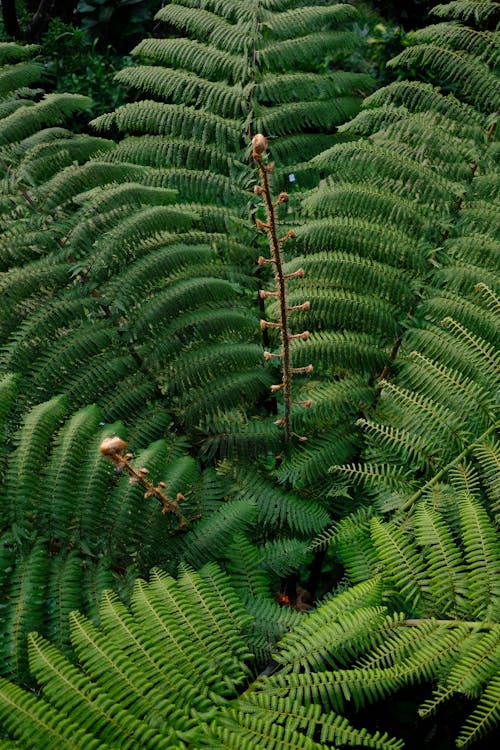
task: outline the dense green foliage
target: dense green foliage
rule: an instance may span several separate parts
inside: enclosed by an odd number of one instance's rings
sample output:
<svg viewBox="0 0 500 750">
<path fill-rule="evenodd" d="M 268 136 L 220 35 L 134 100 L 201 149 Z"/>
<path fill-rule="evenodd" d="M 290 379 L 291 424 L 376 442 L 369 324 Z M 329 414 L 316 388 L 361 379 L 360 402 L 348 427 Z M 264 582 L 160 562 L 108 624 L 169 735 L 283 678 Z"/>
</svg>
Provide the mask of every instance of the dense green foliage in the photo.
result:
<svg viewBox="0 0 500 750">
<path fill-rule="evenodd" d="M 0 717 L 4 747 L 135 747 L 145 747 L 276 748 L 371 747 L 393 749 L 435 733 L 443 744 L 442 711 L 453 714 L 459 748 L 486 737 L 500 719 L 498 674 L 500 601 L 498 413 L 498 186 L 496 2 L 454 2 L 436 8 L 437 22 L 409 35 L 407 47 L 391 64 L 402 77 L 360 102 L 359 93 L 374 88 L 367 76 L 337 69 L 355 49 L 355 10 L 347 4 L 228 0 L 166 3 L 156 19 L 178 35 L 143 40 L 133 52 L 137 64 L 117 74 L 133 100 L 94 120 L 95 135 L 74 135 L 63 123 L 89 106 L 85 96 L 43 93 L 35 87 L 41 71 L 30 47 L 0 46 L 0 164 L 3 171 L 0 254 L 0 428 L 4 433 L 0 573 L 2 615 Z M 277 208 L 284 232 L 292 225 L 296 237 L 285 244 L 285 274 L 291 274 L 287 299 L 297 331 L 310 330 L 309 338 L 292 342 L 294 366 L 315 365 L 312 376 L 294 375 L 291 439 L 284 444 L 277 421 L 282 413 L 277 360 L 261 357 L 279 350 L 275 329 L 259 329 L 259 317 L 276 321 L 278 302 L 267 266 L 256 262 L 269 251 L 250 219 L 264 220 L 249 154 L 249 137 L 261 129 L 268 136 L 274 191 L 290 187 L 290 200 Z M 181 492 L 188 529 L 183 530 L 97 454 L 101 439 L 115 433 L 128 440 L 137 467 L 145 467 L 171 498 Z M 418 728 L 372 725 L 369 703 L 394 700 L 407 689 L 422 720 Z M 311 596 L 332 591 L 309 613 Z M 37 684 L 41 698 L 22 689 Z"/>
</svg>

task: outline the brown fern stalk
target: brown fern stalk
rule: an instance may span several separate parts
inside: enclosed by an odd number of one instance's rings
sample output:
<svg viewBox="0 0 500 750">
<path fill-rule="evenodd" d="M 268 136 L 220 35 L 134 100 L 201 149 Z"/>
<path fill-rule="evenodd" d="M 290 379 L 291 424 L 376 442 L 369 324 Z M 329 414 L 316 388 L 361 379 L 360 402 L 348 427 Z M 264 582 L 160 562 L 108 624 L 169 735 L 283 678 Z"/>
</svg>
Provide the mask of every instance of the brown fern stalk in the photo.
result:
<svg viewBox="0 0 500 750">
<path fill-rule="evenodd" d="M 167 514 L 171 513 L 176 516 L 180 528 L 187 526 L 187 522 L 180 509 L 179 504 L 185 497 L 179 492 L 174 500 L 168 497 L 163 491 L 166 486 L 164 482 L 159 482 L 158 486 L 154 486 L 145 476 L 150 472 L 145 468 L 141 468 L 137 471 L 129 464 L 134 454 L 126 452 L 127 447 L 127 443 L 119 437 L 115 436 L 104 439 L 101 443 L 99 449 L 101 454 L 113 463 L 118 471 L 124 471 L 129 474 L 129 482 L 141 484 L 147 490 L 144 494 L 144 498 L 154 497 L 159 501 L 162 507 L 162 513 Z"/>
<path fill-rule="evenodd" d="M 280 193 L 277 200 L 273 202 L 270 185 L 269 176 L 274 166 L 274 163 L 264 164 L 263 155 L 267 148 L 267 139 L 261 134 L 257 134 L 252 140 L 253 151 L 252 155 L 258 167 L 260 180 L 260 185 L 255 185 L 254 192 L 263 198 L 266 211 L 266 223 L 256 218 L 256 226 L 267 234 L 270 250 L 270 258 L 259 257 L 258 265 L 273 264 L 276 290 L 272 292 L 260 290 L 260 299 L 273 298 L 278 301 L 278 322 L 261 320 L 261 327 L 264 332 L 268 328 L 278 328 L 280 333 L 281 349 L 278 355 L 265 351 L 263 357 L 267 360 L 274 358 L 281 358 L 282 382 L 270 387 L 273 394 L 283 390 L 284 416 L 275 423 L 283 427 L 285 443 L 289 441 L 291 434 L 290 420 L 293 401 L 292 396 L 292 378 L 294 374 L 311 373 L 314 367 L 310 364 L 304 367 L 292 367 L 292 359 L 291 342 L 296 339 L 305 340 L 310 336 L 308 331 L 293 335 L 289 326 L 289 314 L 297 310 L 308 310 L 311 303 L 307 301 L 300 305 L 288 306 L 287 293 L 287 280 L 294 278 L 303 278 L 304 272 L 302 268 L 291 274 L 284 274 L 284 259 L 282 244 L 296 235 L 292 229 L 280 238 L 278 232 L 275 208 L 281 203 L 288 202 L 289 196 L 284 192 Z M 303 401 L 301 405 L 310 406 L 311 401 Z"/>
</svg>

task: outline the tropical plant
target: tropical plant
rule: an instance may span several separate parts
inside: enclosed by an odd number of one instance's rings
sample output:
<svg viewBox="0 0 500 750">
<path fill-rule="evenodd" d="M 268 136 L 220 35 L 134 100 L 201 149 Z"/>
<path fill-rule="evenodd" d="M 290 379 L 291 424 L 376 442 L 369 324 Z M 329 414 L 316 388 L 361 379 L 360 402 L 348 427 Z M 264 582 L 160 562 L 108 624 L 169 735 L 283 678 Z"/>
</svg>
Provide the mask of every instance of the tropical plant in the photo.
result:
<svg viewBox="0 0 500 750">
<path fill-rule="evenodd" d="M 119 76 L 141 95 L 150 95 L 98 119 L 95 125 L 121 141 L 82 137 L 51 128 L 14 143 L 7 115 L 3 217 L 9 240 L 3 247 L 3 353 L 5 408 L 5 539 L 2 549 L 3 593 L 7 616 L 3 674 L 37 680 L 42 700 L 5 681 L 1 692 L 4 739 L 20 746 L 133 747 L 139 732 L 152 747 L 400 747 L 400 741 L 373 730 L 369 703 L 403 699 L 428 719 L 396 735 L 440 733 L 442 711 L 452 716 L 459 747 L 483 739 L 498 723 L 498 449 L 497 444 L 498 196 L 497 183 L 495 2 L 453 2 L 435 9 L 440 22 L 408 36 L 411 43 L 392 64 L 408 75 L 369 96 L 358 116 L 322 141 L 308 135 L 326 127 L 311 91 L 324 78 L 307 72 L 306 41 L 331 44 L 334 34 L 318 31 L 328 19 L 351 18 L 349 6 L 224 2 L 171 3 L 159 13 L 164 22 L 186 31 L 186 39 L 145 40 L 136 51 L 144 61 Z M 170 499 L 178 492 L 187 498 L 183 516 L 203 515 L 180 534 L 137 484 L 111 491 L 112 466 L 97 457 L 97 444 L 114 432 L 138 447 L 163 438 L 180 450 L 171 455 L 162 442 L 156 466 L 141 458 L 132 470 L 148 469 Z M 267 390 L 283 380 L 283 336 L 267 323 L 261 341 L 258 320 L 281 323 L 283 304 L 294 312 L 293 331 L 311 331 L 294 349 L 294 367 L 314 366 L 314 377 L 294 384 L 293 400 L 309 404 L 289 410 Z M 270 155 L 256 147 L 263 171 L 270 166 L 276 196 L 293 174 L 289 202 L 279 198 L 271 220 L 251 198 L 246 149 L 257 128 L 267 132 Z M 287 245 L 282 274 L 301 283 L 274 286 L 258 256 L 271 261 L 247 220 L 253 210 L 258 229 L 280 220 L 297 235 Z M 88 574 L 98 590 L 111 585 L 131 607 L 106 594 L 99 618 L 91 585 L 74 586 Z M 313 592 L 334 589 L 314 613 L 303 583 Z M 281 58 L 304 66 L 299 77 L 272 67 Z M 180 671 L 180 703 L 161 688 Z M 149 584 L 132 581 L 152 565 L 162 565 Z M 81 608 L 67 631 L 61 623 L 70 608 Z M 247 48 L 258 9 L 261 36 Z M 96 509 L 95 531 L 79 533 Z M 98 559 L 113 566 L 100 579 Z M 80 491 L 89 504 L 69 503 Z M 289 421 L 285 436 L 273 422 Z M 16 112 L 18 93 L 5 100 Z M 309 221 L 298 219 L 298 198 Z M 59 433 L 63 406 L 70 415 Z M 318 182 L 306 196 L 296 190 Z M 169 472 L 181 482 L 168 486 Z"/>
</svg>

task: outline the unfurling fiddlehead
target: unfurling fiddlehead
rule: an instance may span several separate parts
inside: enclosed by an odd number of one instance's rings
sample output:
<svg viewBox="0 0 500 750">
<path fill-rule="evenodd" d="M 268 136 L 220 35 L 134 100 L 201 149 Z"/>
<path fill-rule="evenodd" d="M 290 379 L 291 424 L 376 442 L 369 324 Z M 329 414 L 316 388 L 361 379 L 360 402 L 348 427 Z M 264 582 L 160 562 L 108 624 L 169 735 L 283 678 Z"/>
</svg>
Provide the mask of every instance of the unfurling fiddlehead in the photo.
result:
<svg viewBox="0 0 500 750">
<path fill-rule="evenodd" d="M 261 319 L 261 329 L 276 328 L 280 330 L 281 348 L 279 353 L 264 352 L 264 358 L 268 360 L 275 358 L 281 359 L 282 383 L 270 386 L 273 393 L 283 390 L 284 408 L 284 416 L 277 420 L 276 425 L 283 426 L 285 442 L 291 438 L 290 418 L 292 403 L 292 378 L 294 374 L 310 374 L 314 367 L 310 364 L 304 367 L 292 367 L 292 359 L 291 344 L 293 340 L 306 340 L 309 336 L 308 330 L 293 335 L 289 326 L 289 314 L 297 310 L 309 310 L 311 302 L 307 301 L 299 305 L 288 306 L 287 295 L 287 283 L 290 279 L 303 278 L 305 270 L 299 269 L 293 273 L 285 274 L 283 269 L 284 263 L 282 244 L 296 235 L 292 229 L 280 238 L 278 234 L 275 209 L 281 203 L 288 202 L 289 196 L 284 192 L 280 193 L 277 200 L 273 202 L 269 181 L 269 175 L 274 167 L 273 163 L 264 164 L 263 155 L 267 147 L 267 139 L 261 134 L 256 134 L 252 140 L 253 150 L 252 155 L 259 169 L 260 184 L 254 187 L 255 194 L 263 197 L 266 213 L 266 222 L 256 219 L 257 228 L 266 232 L 269 242 L 270 258 L 259 257 L 258 265 L 273 264 L 276 289 L 273 293 L 261 289 L 259 293 L 262 299 L 273 298 L 278 301 L 278 321 L 272 322 Z M 308 400 L 299 403 L 308 408 L 312 403 Z"/>
<path fill-rule="evenodd" d="M 179 504 L 184 498 L 182 494 L 178 493 L 175 500 L 170 499 L 164 492 L 165 483 L 159 482 L 158 486 L 154 486 L 146 477 L 148 470 L 143 467 L 136 471 L 129 463 L 133 457 L 133 453 L 125 452 L 127 448 L 127 443 L 117 436 L 104 439 L 101 443 L 99 449 L 101 454 L 112 462 L 118 470 L 128 472 L 130 483 L 140 483 L 146 490 L 144 498 L 154 497 L 159 500 L 162 507 L 162 513 L 167 514 L 171 513 L 176 516 L 180 528 L 186 527 L 187 523 L 180 509 Z"/>
</svg>

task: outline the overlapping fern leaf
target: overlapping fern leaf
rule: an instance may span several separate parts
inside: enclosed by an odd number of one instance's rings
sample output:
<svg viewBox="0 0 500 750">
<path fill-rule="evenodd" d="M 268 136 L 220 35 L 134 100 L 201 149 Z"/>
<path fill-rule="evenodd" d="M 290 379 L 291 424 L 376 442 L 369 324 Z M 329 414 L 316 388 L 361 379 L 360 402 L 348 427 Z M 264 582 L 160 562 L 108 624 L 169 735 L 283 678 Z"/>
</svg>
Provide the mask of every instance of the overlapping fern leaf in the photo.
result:
<svg viewBox="0 0 500 750">
<path fill-rule="evenodd" d="M 168 3 L 158 17 L 185 36 L 145 41 L 136 51 L 141 64 L 120 75 L 139 99 L 94 123 L 104 132 L 123 137 L 119 144 L 100 138 L 75 139 L 56 127 L 4 148 L 7 198 L 1 206 L 10 241 L 4 244 L 1 313 L 4 371 L 18 372 L 19 394 L 6 427 L 8 457 L 1 556 L 2 598 L 8 605 L 2 656 L 4 674 L 27 676 L 26 634 L 35 629 L 58 644 L 60 653 L 39 635 L 30 636 L 30 668 L 44 696 L 41 701 L 10 684 L 2 683 L 2 732 L 20 746 L 124 747 L 140 742 L 150 747 L 401 747 L 401 741 L 363 728 L 366 706 L 418 685 L 421 717 L 438 715 L 447 702 L 460 706 L 459 747 L 481 739 L 498 725 L 498 465 L 497 426 L 498 236 L 495 2 L 453 2 L 436 10 L 441 22 L 420 32 L 397 61 L 402 79 L 373 94 L 345 129 L 347 141 L 325 151 L 339 122 L 357 111 L 351 87 L 367 83 L 351 74 L 316 76 L 309 70 L 331 45 L 349 52 L 351 7 L 281 2 Z M 255 271 L 256 248 L 249 230 L 245 145 L 256 128 L 267 130 L 277 186 L 291 174 L 300 188 L 322 175 L 323 183 L 304 200 L 309 219 L 287 247 L 287 273 L 305 276 L 288 294 L 297 329 L 313 332 L 294 349 L 294 365 L 314 364 L 314 378 L 295 388 L 291 443 L 283 449 L 267 392 L 278 368 L 263 365 L 255 323 L 259 317 Z M 156 464 L 173 492 L 187 493 L 188 511 L 205 517 L 179 538 L 134 485 L 112 489 L 112 471 L 96 458 L 97 443 L 118 418 L 147 446 L 143 462 Z M 329 583 L 340 589 L 312 614 L 298 613 L 299 597 L 275 600 L 283 585 L 297 588 L 297 568 L 322 566 L 318 548 L 330 541 Z M 157 440 L 173 428 L 190 436 L 203 462 L 228 454 L 218 473 L 200 471 L 182 442 L 174 457 Z M 78 607 L 95 618 L 94 593 L 110 585 L 131 601 L 131 611 L 107 594 L 99 614 L 101 628 L 73 613 L 68 634 L 66 614 Z M 130 592 L 127 582 L 154 563 L 173 571 L 181 557 L 202 572 L 182 571 L 178 582 L 159 572 Z M 0 386 L 12 402 L 15 380 L 6 374 Z M 17 439 L 12 427 L 33 403 Z M 269 297 L 267 320 L 276 319 L 276 303 Z M 217 557 L 233 584 L 209 563 Z M 72 415 L 59 430 L 66 402 Z M 75 486 L 86 501 L 74 506 Z M 268 350 L 279 348 L 271 329 Z"/>
<path fill-rule="evenodd" d="M 36 632 L 29 635 L 29 665 L 39 685 L 38 697 L 2 679 L 0 686 L 0 723 L 4 737 L 16 740 L 19 747 L 121 747 L 140 742 L 142 747 L 276 748 L 372 747 L 381 750 L 398 750 L 404 743 L 381 729 L 371 732 L 356 726 L 358 721 L 347 718 L 353 708 L 384 700 L 416 681 L 436 684 L 420 709 L 423 716 L 439 709 L 440 705 L 458 693 L 467 695 L 475 706 L 465 722 L 457 744 L 462 748 L 491 728 L 495 719 L 496 673 L 498 665 L 498 625 L 478 621 L 462 622 L 389 615 L 384 600 L 381 576 L 373 578 L 326 600 L 316 611 L 297 620 L 275 648 L 271 667 L 255 679 L 247 643 L 253 620 L 219 568 L 212 563 L 195 572 L 185 567 L 176 581 L 158 569 L 152 571 L 149 584 L 137 579 L 128 608 L 110 590 L 101 595 L 98 626 L 75 611 L 70 614 L 71 659 Z"/>
<path fill-rule="evenodd" d="M 261 363 L 257 319 L 252 300 L 254 283 L 249 271 L 248 251 L 243 239 L 232 239 L 228 232 L 228 215 L 218 207 L 205 208 L 206 195 L 198 194 L 199 204 L 179 205 L 162 170 L 131 162 L 113 163 L 109 159 L 117 144 L 91 136 L 73 137 L 65 130 L 50 128 L 2 149 L 7 187 L 0 254 L 3 271 L 1 281 L 2 370 L 23 374 L 18 407 L 22 408 L 29 391 L 29 403 L 42 401 L 58 393 L 66 392 L 74 408 L 95 401 L 97 383 L 106 420 L 121 417 L 133 422 L 169 405 L 187 430 L 247 400 L 247 391 L 253 391 L 255 400 L 270 382 Z M 211 401 L 206 399 L 204 381 L 220 376 Z M 182 393 L 191 393 L 192 404 L 177 407 Z M 215 174 L 214 191 L 221 186 Z"/>
<path fill-rule="evenodd" d="M 94 123 L 101 130 L 124 131 L 127 136 L 118 144 L 98 137 L 71 137 L 52 129 L 32 142 L 13 143 L 10 171 L 15 182 L 17 209 L 25 218 L 10 215 L 4 234 L 1 324 L 5 343 L 4 370 L 24 372 L 25 386 L 38 401 L 64 390 L 76 407 L 95 400 L 93 382 L 99 381 L 105 417 L 134 416 L 145 402 L 168 404 L 177 426 L 207 443 L 207 452 L 234 450 L 223 429 L 218 445 L 216 426 L 244 407 L 260 403 L 273 379 L 261 362 L 256 297 L 254 234 L 247 230 L 249 168 L 244 165 L 249 133 L 265 125 L 258 107 L 280 112 L 286 101 L 301 112 L 294 115 L 289 147 L 282 141 L 280 163 L 295 163 L 305 141 L 317 151 L 328 143 L 317 136 L 320 129 L 327 139 L 359 106 L 359 93 L 372 87 L 365 74 L 334 72 L 323 75 L 311 71 L 310 42 L 317 37 L 321 56 L 338 41 L 338 60 L 352 52 L 356 37 L 347 29 L 356 13 L 350 6 L 296 8 L 294 4 L 243 9 L 238 1 L 201 10 L 174 3 L 160 11 L 157 19 L 178 29 L 186 38 L 145 40 L 136 51 L 141 64 L 119 76 L 135 92 L 152 100 L 130 103 Z M 282 70 L 284 51 L 297 69 L 292 78 Z M 241 452 L 247 449 L 253 425 L 246 417 Z M 227 83 L 231 64 L 244 72 Z M 226 102 L 236 98 L 240 103 L 228 111 Z M 207 41 L 207 28 L 219 29 Z M 235 420 L 231 431 L 236 435 L 241 431 Z M 204 383 L 212 381 L 209 400 Z"/>
<path fill-rule="evenodd" d="M 9 456 L 0 495 L 2 522 L 1 598 L 6 610 L 2 616 L 0 660 L 2 674 L 26 679 L 26 634 L 34 628 L 62 648 L 68 645 L 68 613 L 76 608 L 92 614 L 98 592 L 105 587 L 121 588 L 126 597 L 128 582 L 155 564 L 172 565 L 172 554 L 169 544 L 177 525 L 161 512 L 156 499 L 144 496 L 144 488 L 116 476 L 111 466 L 99 455 L 98 448 L 103 438 L 117 434 L 123 439 L 129 437 L 122 422 L 105 423 L 98 406 L 87 406 L 68 417 L 68 404 L 64 396 L 57 396 L 28 412 L 18 433 L 11 438 L 16 448 Z M 195 460 L 187 454 L 185 440 L 170 435 L 168 440 L 157 440 L 136 454 L 134 465 L 151 473 L 155 480 L 163 482 L 168 496 L 175 498 L 180 492 L 186 521 L 210 509 L 222 494 L 216 478 L 208 472 L 201 474 Z M 4 404 L 8 404 L 15 392 L 8 379 L 3 381 Z M 163 548 L 163 560 L 157 554 Z"/>
<path fill-rule="evenodd" d="M 96 126 L 106 129 L 112 126 L 130 135 L 140 126 L 141 133 L 151 134 L 142 148 L 128 138 L 114 158 L 122 158 L 131 146 L 140 158 L 163 166 L 173 177 L 180 172 L 192 175 L 192 180 L 205 181 L 205 169 L 220 175 L 221 189 L 218 195 L 234 194 L 248 183 L 249 169 L 245 167 L 245 154 L 250 136 L 259 131 L 273 139 L 273 155 L 286 174 L 292 174 L 302 186 L 313 179 L 307 160 L 331 143 L 337 126 L 351 117 L 359 108 L 359 92 L 372 88 L 371 80 L 363 74 L 332 70 L 353 52 L 357 41 L 350 27 L 357 11 L 351 6 L 334 2 L 320 5 L 290 1 L 281 3 L 205 2 L 201 8 L 194 2 L 169 2 L 155 17 L 168 29 L 175 29 L 176 37 L 143 40 L 133 52 L 139 64 L 118 74 L 119 81 L 140 95 L 141 99 L 97 120 Z M 321 75 L 317 72 L 326 57 L 334 55 L 330 70 Z M 169 131 L 169 146 L 156 147 L 157 135 Z M 227 192 L 221 187 L 226 182 Z"/>
<path fill-rule="evenodd" d="M 492 306 L 498 283 L 496 168 L 496 131 L 493 98 L 481 99 L 479 84 L 473 87 L 477 98 L 458 88 L 450 95 L 446 65 L 438 72 L 444 90 L 420 80 L 398 80 L 365 99 L 362 112 L 341 130 L 359 139 L 331 148 L 313 160 L 325 173 L 325 184 L 306 198 L 304 206 L 312 219 L 297 231 L 296 256 L 285 266 L 288 274 L 303 268 L 305 278 L 297 294 L 292 290 L 289 304 L 308 298 L 311 310 L 296 312 L 297 329 L 313 333 L 297 350 L 297 366 L 312 362 L 321 378 L 318 390 L 308 383 L 297 393 L 297 401 L 310 398 L 311 410 L 294 410 L 296 434 L 309 434 L 306 447 L 284 462 L 279 475 L 299 486 L 314 486 L 320 493 L 332 487 L 326 476 L 331 464 L 354 463 L 359 455 L 358 427 L 377 440 L 376 463 L 381 465 L 390 448 L 406 468 L 431 472 L 438 462 L 426 440 L 448 455 L 459 454 L 469 440 L 477 439 L 494 421 L 496 367 L 492 347 L 496 346 L 497 315 Z M 480 57 L 481 85 L 486 93 L 495 77 L 495 33 L 445 22 L 415 35 L 412 46 L 395 61 L 419 79 L 418 52 L 432 36 L 435 47 L 473 61 Z M 424 394 L 405 381 L 411 368 L 413 379 L 426 377 L 432 398 L 447 404 L 424 403 Z M 375 426 L 374 410 L 390 409 L 387 427 Z M 461 371 L 468 380 L 478 378 L 479 391 L 471 382 L 470 400 L 465 382 L 459 397 Z M 386 471 L 388 485 L 396 474 L 392 457 Z M 454 398 L 460 399 L 454 420 L 447 413 Z M 416 374 L 424 359 L 429 359 L 426 376 Z M 368 483 L 374 470 L 368 466 Z M 400 472 L 401 484 L 409 478 Z M 400 413 L 400 433 L 395 427 Z M 379 384 L 369 395 L 371 383 Z"/>
<path fill-rule="evenodd" d="M 103 595 L 99 609 L 99 627 L 75 611 L 70 616 L 71 644 L 78 666 L 37 633 L 29 637 L 30 668 L 42 691 L 39 698 L 2 679 L 0 691 L 0 723 L 5 736 L 16 740 L 19 747 L 123 747 L 131 743 L 145 747 L 276 748 L 323 748 L 337 743 L 391 750 L 402 747 L 400 742 L 384 733 L 359 730 L 311 691 L 311 698 L 298 704 L 292 695 L 272 699 L 272 692 L 280 677 L 262 678 L 252 685 L 251 657 L 245 642 L 251 619 L 225 576 L 212 562 L 197 573 L 185 568 L 177 581 L 158 570 L 152 572 L 150 584 L 137 580 L 128 609 L 109 591 Z M 343 629 L 355 604 L 366 603 L 367 610 L 379 613 L 379 620 L 383 620 L 382 608 L 374 603 L 381 586 L 364 586 L 320 611 L 323 618 L 329 617 L 332 636 L 335 630 L 346 645 L 353 637 Z M 293 653 L 285 641 L 278 657 L 283 663 L 285 651 L 298 668 L 301 655 Z M 359 613 L 354 619 L 359 626 L 363 619 Z M 305 683 L 311 675 L 308 671 L 302 675 Z M 286 681 L 287 668 L 279 670 Z M 316 649 L 327 646 L 317 640 Z M 319 667 L 315 676 L 326 675 Z"/>
</svg>

